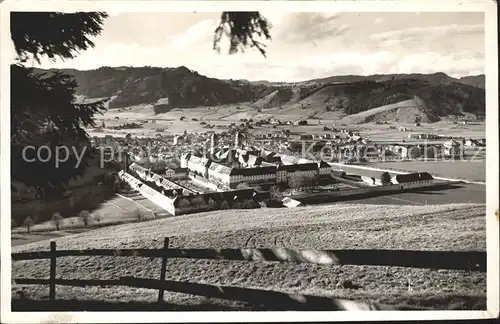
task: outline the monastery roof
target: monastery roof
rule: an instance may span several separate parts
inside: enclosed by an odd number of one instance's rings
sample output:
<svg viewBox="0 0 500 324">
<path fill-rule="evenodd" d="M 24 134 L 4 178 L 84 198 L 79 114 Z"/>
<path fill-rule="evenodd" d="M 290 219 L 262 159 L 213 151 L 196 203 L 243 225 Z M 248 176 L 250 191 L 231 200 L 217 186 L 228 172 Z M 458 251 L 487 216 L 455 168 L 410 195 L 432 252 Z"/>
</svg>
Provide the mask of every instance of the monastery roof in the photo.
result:
<svg viewBox="0 0 500 324">
<path fill-rule="evenodd" d="M 330 165 L 326 162 L 322 160 L 321 159 L 318 163 L 319 168 L 331 168 L 331 165 Z"/>
<path fill-rule="evenodd" d="M 235 153 L 237 153 L 235 149 L 229 149 L 231 150 L 226 150 L 219 155 L 218 158 L 226 160 L 230 158 L 230 157 L 233 158 L 234 161 L 237 154 Z"/>
<path fill-rule="evenodd" d="M 260 165 L 260 167 L 263 167 L 272 166 L 276 168 L 276 164 L 271 163 L 263 161 Z"/>
<path fill-rule="evenodd" d="M 313 163 L 316 161 L 308 159 L 301 158 L 297 161 L 298 164 Z"/>
<path fill-rule="evenodd" d="M 254 155 L 250 155 L 249 154 L 247 163 L 252 166 L 259 165 L 262 163 L 263 159 L 262 157 Z"/>
<path fill-rule="evenodd" d="M 318 167 L 317 163 L 311 162 L 313 163 L 307 163 L 284 165 L 280 165 L 278 166 L 278 170 L 285 170 L 290 172 L 299 171 L 307 171 L 316 170 L 319 168 Z"/>
<path fill-rule="evenodd" d="M 394 179 L 396 179 L 398 183 L 410 182 L 424 180 L 432 180 L 433 178 L 429 173 L 425 172 L 420 172 L 420 173 L 400 174 L 393 176 Z"/>
<path fill-rule="evenodd" d="M 166 171 L 166 172 L 171 170 L 172 171 L 175 173 L 183 173 L 188 171 L 188 168 L 168 168 Z"/>
<path fill-rule="evenodd" d="M 270 158 L 276 155 L 276 153 L 272 151 L 264 150 L 263 150 L 260 155 L 261 157 L 266 158 Z"/>
<path fill-rule="evenodd" d="M 445 147 L 455 147 L 460 146 L 460 143 L 452 139 L 453 140 L 446 141 L 444 144 Z"/>
<path fill-rule="evenodd" d="M 200 164 L 206 167 L 209 167 L 212 161 L 209 158 L 203 157 L 200 160 Z"/>
<path fill-rule="evenodd" d="M 231 172 L 231 168 L 221 164 L 214 162 L 213 161 L 209 167 L 209 170 L 216 172 L 220 174 L 224 174 L 229 175 Z"/>
<path fill-rule="evenodd" d="M 161 186 L 166 189 L 171 189 L 169 190 L 178 189 L 183 189 L 183 188 L 179 186 L 175 183 L 167 179 L 163 179 L 161 182 Z"/>
<path fill-rule="evenodd" d="M 200 164 L 201 162 L 201 157 L 194 155 L 192 155 L 189 160 L 189 162 L 197 164 Z"/>
<path fill-rule="evenodd" d="M 297 158 L 293 157 L 295 156 L 287 155 L 282 155 L 281 158 L 281 162 L 285 165 L 292 165 L 297 163 Z"/>
</svg>

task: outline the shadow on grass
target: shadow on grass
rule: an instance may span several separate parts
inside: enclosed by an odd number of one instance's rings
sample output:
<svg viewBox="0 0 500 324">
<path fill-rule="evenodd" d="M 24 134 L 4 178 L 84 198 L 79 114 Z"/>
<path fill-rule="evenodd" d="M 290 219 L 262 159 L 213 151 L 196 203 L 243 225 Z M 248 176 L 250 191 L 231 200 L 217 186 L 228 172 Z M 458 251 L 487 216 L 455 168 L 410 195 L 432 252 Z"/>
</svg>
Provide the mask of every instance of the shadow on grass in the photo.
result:
<svg viewBox="0 0 500 324">
<path fill-rule="evenodd" d="M 407 307 L 414 307 L 415 309 L 430 310 L 486 310 L 486 296 L 476 295 L 463 295 L 447 294 L 445 293 L 441 295 L 418 296 L 420 295 L 412 296 L 410 295 L 399 298 L 400 307 L 404 308 Z M 383 296 L 378 302 L 386 302 Z"/>
<path fill-rule="evenodd" d="M 415 191 L 416 194 L 431 195 L 442 195 L 445 193 L 440 192 L 428 191 Z"/>
<path fill-rule="evenodd" d="M 207 302 L 201 304 L 191 305 L 182 305 L 165 302 L 161 303 L 147 302 L 112 302 L 89 300 L 55 300 L 57 301 L 41 300 L 17 299 L 11 301 L 12 311 L 89 311 L 226 311 L 249 310 L 275 310 L 273 309 L 264 309 L 258 306 L 246 305 L 241 304 L 233 306 Z"/>
<path fill-rule="evenodd" d="M 443 191 L 456 189 L 460 189 L 464 188 L 464 187 L 458 184 L 442 184 L 444 185 L 440 185 L 430 188 L 417 188 L 413 190 L 408 190 L 405 192 L 410 192 L 419 194 L 440 195 L 444 195 Z"/>
<path fill-rule="evenodd" d="M 291 309 L 278 305 L 253 305 L 248 303 L 240 302 L 235 303 L 231 302 L 220 303 L 207 301 L 203 303 L 190 305 L 184 305 L 165 302 L 161 303 L 151 302 L 114 302 L 90 300 L 59 300 L 53 301 L 45 300 L 13 299 L 11 303 L 13 312 L 26 311 L 35 311 L 39 312 L 48 311 L 290 311 Z M 451 296 L 436 296 L 424 298 L 417 296 L 407 298 L 403 298 L 399 301 L 397 306 L 400 311 L 409 310 L 486 310 L 486 298 L 481 296 Z M 306 309 L 301 309 L 301 311 L 313 311 L 316 309 L 312 308 L 310 310 Z M 379 300 L 380 303 L 386 300 Z"/>
</svg>

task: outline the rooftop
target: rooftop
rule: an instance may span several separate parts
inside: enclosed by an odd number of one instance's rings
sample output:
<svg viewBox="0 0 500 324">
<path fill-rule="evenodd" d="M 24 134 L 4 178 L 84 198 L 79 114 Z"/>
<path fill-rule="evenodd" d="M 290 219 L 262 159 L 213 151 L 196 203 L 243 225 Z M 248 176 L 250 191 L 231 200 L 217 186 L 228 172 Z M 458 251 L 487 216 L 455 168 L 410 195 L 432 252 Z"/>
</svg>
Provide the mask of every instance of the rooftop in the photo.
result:
<svg viewBox="0 0 500 324">
<path fill-rule="evenodd" d="M 251 176 L 265 174 L 276 173 L 277 169 L 276 166 L 272 165 L 272 166 L 257 167 L 249 168 L 232 168 L 230 174 L 233 175 Z"/>
<path fill-rule="evenodd" d="M 283 164 L 278 166 L 278 170 L 285 170 L 290 172 L 299 171 L 306 171 L 317 170 L 318 168 L 318 164 L 314 162 L 310 163 L 292 164 L 287 165 L 283 165 Z"/>
</svg>

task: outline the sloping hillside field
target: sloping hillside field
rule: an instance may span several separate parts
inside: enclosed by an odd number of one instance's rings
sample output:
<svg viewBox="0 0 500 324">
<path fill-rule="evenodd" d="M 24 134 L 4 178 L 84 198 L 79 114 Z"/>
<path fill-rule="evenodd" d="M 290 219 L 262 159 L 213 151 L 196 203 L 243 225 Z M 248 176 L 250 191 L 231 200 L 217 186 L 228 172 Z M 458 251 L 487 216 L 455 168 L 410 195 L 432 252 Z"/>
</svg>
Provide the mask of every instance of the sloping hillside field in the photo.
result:
<svg viewBox="0 0 500 324">
<path fill-rule="evenodd" d="M 342 118 L 342 122 L 346 124 L 355 124 L 366 123 L 376 121 L 381 121 L 392 120 L 410 122 L 417 116 L 421 117 L 423 122 L 429 122 L 429 120 L 423 111 L 420 110 L 416 105 L 413 100 L 406 100 L 397 103 L 374 108 Z"/>
<path fill-rule="evenodd" d="M 380 249 L 482 251 L 486 249 L 484 204 L 455 204 L 434 206 L 408 206 L 342 205 L 305 207 L 293 209 L 231 210 L 175 217 L 153 221 L 115 226 L 57 239 L 57 249 L 162 248 L 164 237 L 170 237 L 170 248 L 217 248 L 270 247 L 277 246 L 295 249 Z M 486 274 L 478 272 L 375 266 L 338 266 L 301 263 L 209 260 L 168 259 L 166 279 L 171 280 L 276 290 L 370 301 L 401 306 L 441 309 L 486 309 Z M 132 276 L 156 279 L 160 277 L 160 259 L 137 257 L 59 257 L 57 261 L 57 279 L 117 279 L 123 276 Z M 80 288 L 57 286 L 57 299 L 102 300 L 109 302 L 155 302 L 158 291 L 118 287 L 112 288 L 89 287 Z M 165 292 L 165 300 L 170 303 L 196 306 L 210 303 L 213 309 L 232 309 L 247 310 L 260 308 L 245 303 L 211 300 L 195 296 Z M 49 278 L 49 260 L 13 261 L 12 278 Z M 25 296 L 31 299 L 48 299 L 48 286 L 22 286 L 13 284 L 13 299 L 23 290 Z M 49 250 L 49 240 L 13 247 L 11 252 L 44 251 Z"/>
</svg>

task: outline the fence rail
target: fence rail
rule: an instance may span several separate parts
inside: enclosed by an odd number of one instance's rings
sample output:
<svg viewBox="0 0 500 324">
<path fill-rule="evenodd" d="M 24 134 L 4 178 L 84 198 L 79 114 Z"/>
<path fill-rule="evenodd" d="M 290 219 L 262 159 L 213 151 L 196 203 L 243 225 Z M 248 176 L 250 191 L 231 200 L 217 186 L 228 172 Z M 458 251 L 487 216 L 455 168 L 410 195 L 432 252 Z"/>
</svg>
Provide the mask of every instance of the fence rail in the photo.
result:
<svg viewBox="0 0 500 324">
<path fill-rule="evenodd" d="M 302 309 L 317 310 L 355 310 L 396 309 L 391 306 L 310 295 L 294 294 L 266 290 L 171 281 L 165 281 L 167 260 L 173 258 L 212 259 L 263 262 L 300 262 L 320 264 L 341 265 L 393 266 L 476 271 L 486 272 L 486 253 L 478 251 L 418 251 L 396 250 L 295 250 L 279 247 L 267 249 L 191 249 L 169 248 L 169 238 L 165 238 L 163 249 L 100 249 L 78 250 L 57 250 L 55 241 L 50 242 L 50 251 L 14 253 L 11 255 L 13 261 L 41 259 L 50 259 L 50 279 L 13 279 L 15 284 L 30 285 L 49 285 L 49 300 L 55 301 L 56 285 L 77 286 L 81 287 L 92 286 L 125 286 L 158 290 L 158 302 L 164 302 L 164 290 L 215 298 L 242 301 L 275 307 L 279 305 L 288 309 L 298 310 Z M 127 277 L 123 277 L 118 280 L 76 280 L 56 279 L 56 258 L 68 256 L 101 256 L 154 257 L 163 258 L 159 280 Z"/>
</svg>

